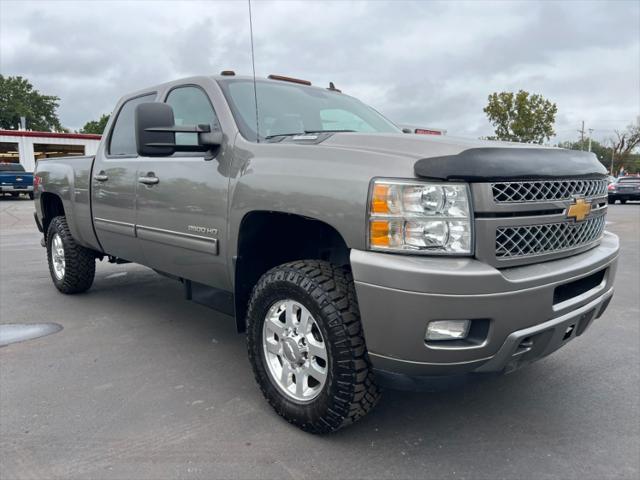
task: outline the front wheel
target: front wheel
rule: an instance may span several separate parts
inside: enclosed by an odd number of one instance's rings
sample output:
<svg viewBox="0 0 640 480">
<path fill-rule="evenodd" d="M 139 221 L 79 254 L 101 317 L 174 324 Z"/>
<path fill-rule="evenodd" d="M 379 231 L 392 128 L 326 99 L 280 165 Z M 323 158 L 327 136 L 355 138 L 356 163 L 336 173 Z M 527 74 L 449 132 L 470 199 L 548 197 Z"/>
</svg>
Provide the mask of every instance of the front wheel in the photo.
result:
<svg viewBox="0 0 640 480">
<path fill-rule="evenodd" d="M 56 288 L 63 293 L 68 294 L 80 293 L 89 289 L 93 282 L 95 274 L 95 256 L 92 251 L 76 244 L 69 230 L 65 217 L 60 216 L 53 218 L 47 231 L 47 256 L 51 277 Z"/>
<path fill-rule="evenodd" d="M 348 270 L 323 261 L 307 260 L 281 265 L 264 274 L 253 290 L 247 314 L 247 339 L 248 351 L 256 379 L 265 397 L 279 415 L 303 430 L 314 433 L 327 433 L 351 424 L 369 412 L 376 404 L 380 394 L 368 359 L 352 277 Z"/>
</svg>

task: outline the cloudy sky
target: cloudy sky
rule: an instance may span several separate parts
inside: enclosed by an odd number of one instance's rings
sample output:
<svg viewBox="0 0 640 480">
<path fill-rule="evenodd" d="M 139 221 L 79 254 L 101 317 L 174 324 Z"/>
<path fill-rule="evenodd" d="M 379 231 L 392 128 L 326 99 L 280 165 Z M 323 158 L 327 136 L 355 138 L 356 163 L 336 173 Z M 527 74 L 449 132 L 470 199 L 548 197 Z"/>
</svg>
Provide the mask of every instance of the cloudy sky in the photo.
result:
<svg viewBox="0 0 640 480">
<path fill-rule="evenodd" d="M 484 2 L 378 1 L 272 2 L 252 0 L 257 75 L 280 73 L 312 80 L 313 84 L 326 85 L 331 81 L 347 93 L 359 97 L 398 123 L 411 123 L 447 129 L 449 134 L 477 137 L 493 132 L 482 111 L 489 92 L 522 89 L 541 94 L 558 104 L 556 141 L 575 138 L 582 119 L 597 139 L 605 139 L 640 116 L 640 0 L 583 2 L 525 1 Z M 188 75 L 215 73 L 228 68 L 249 75 L 251 68 L 247 1 L 26 1 L 0 0 L 0 73 L 28 77 L 40 91 L 61 97 L 59 113 L 62 123 L 73 130 L 111 110 L 118 97 L 129 91 Z"/>
</svg>

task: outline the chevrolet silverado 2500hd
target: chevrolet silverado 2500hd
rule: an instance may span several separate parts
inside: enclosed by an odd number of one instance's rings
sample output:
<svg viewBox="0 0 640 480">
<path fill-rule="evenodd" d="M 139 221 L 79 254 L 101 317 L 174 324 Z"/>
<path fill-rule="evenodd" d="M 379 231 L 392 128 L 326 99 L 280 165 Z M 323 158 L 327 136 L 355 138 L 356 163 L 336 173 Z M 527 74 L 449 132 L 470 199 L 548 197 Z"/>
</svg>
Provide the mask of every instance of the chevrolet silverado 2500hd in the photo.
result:
<svg viewBox="0 0 640 480">
<path fill-rule="evenodd" d="M 70 294 L 86 291 L 93 282 L 96 259 L 139 263 L 182 282 L 187 297 L 234 315 L 238 330 L 246 333 L 248 353 L 258 383 L 268 402 L 287 420 L 310 432 L 331 432 L 364 416 L 377 402 L 380 387 L 417 388 L 426 377 L 483 372 L 507 372 L 545 356 L 582 334 L 604 311 L 612 297 L 618 250 L 618 237 L 605 231 L 607 204 L 606 171 L 591 153 L 525 145 L 406 134 L 370 107 L 332 87 L 328 89 L 281 77 L 254 79 L 230 75 L 195 77 L 147 88 L 123 97 L 117 104 L 96 156 L 52 159 L 38 164 L 35 181 L 36 222 L 43 233 L 51 277 L 59 291 Z"/>
</svg>

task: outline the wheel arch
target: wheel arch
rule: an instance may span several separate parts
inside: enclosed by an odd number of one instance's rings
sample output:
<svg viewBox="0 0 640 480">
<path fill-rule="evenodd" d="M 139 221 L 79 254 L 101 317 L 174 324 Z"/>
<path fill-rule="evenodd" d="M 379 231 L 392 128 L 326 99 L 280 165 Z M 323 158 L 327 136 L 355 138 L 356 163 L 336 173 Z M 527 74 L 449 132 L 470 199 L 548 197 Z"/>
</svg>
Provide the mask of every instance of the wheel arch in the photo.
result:
<svg viewBox="0 0 640 480">
<path fill-rule="evenodd" d="M 40 203 L 42 215 L 42 222 L 43 232 L 46 237 L 50 223 L 55 216 L 66 216 L 63 202 L 60 196 L 54 193 L 44 192 L 40 196 Z"/>
<path fill-rule="evenodd" d="M 244 331 L 247 306 L 252 289 L 260 277 L 271 268 L 293 260 L 312 259 L 325 260 L 339 266 L 349 266 L 349 249 L 343 237 L 335 228 L 323 221 L 296 214 L 270 211 L 253 211 L 247 213 L 241 220 L 238 234 L 237 251 L 234 263 L 234 301 L 236 325 L 239 332 Z"/>
</svg>

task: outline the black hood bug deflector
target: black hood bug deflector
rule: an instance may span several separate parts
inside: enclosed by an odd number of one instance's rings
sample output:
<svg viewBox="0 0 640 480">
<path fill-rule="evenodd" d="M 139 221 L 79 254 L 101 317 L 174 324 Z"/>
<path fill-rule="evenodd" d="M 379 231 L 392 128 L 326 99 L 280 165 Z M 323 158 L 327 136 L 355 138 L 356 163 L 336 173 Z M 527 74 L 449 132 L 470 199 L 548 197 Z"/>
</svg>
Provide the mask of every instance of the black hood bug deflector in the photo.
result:
<svg viewBox="0 0 640 480">
<path fill-rule="evenodd" d="M 594 154 L 589 152 L 559 149 L 535 148 L 474 148 L 462 151 L 460 154 L 420 159 L 414 165 L 415 174 L 420 177 L 441 180 L 457 180 L 475 182 L 519 180 L 536 180 L 570 178 L 601 178 L 607 175 L 607 169 L 599 162 Z"/>
</svg>

